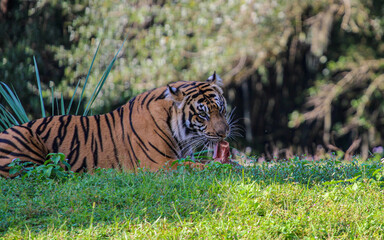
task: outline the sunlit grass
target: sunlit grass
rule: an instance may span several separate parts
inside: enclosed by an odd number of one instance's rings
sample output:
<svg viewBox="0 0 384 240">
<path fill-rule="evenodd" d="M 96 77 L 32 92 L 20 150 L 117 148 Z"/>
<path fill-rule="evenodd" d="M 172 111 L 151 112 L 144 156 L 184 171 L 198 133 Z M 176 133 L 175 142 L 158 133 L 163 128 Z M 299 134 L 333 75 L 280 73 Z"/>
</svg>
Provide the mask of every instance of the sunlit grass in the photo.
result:
<svg viewBox="0 0 384 240">
<path fill-rule="evenodd" d="M 289 163 L 256 165 L 245 169 L 232 170 L 224 169 L 197 171 L 180 171 L 152 173 L 144 172 L 134 173 L 121 173 L 114 170 L 99 170 L 94 175 L 84 174 L 61 183 L 0 179 L 0 236 L 6 239 L 19 238 L 47 239 L 98 238 L 131 239 L 214 239 L 247 239 L 326 238 L 348 239 L 353 238 L 384 238 L 384 225 L 382 219 L 384 212 L 384 197 L 382 185 L 381 170 L 382 165 L 378 158 L 364 163 L 354 162 L 341 162 L 331 159 L 315 163 L 297 159 Z"/>
</svg>

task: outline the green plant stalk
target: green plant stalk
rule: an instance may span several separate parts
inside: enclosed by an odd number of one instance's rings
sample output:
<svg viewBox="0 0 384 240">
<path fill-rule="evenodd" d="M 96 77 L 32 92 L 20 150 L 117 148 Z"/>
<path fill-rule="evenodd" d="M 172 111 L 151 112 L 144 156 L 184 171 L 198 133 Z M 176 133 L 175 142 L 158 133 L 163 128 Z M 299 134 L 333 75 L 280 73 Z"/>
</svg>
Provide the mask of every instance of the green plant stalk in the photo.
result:
<svg viewBox="0 0 384 240">
<path fill-rule="evenodd" d="M 117 52 L 107 68 L 106 71 L 104 71 L 103 75 L 99 81 L 89 101 L 83 114 L 83 116 L 87 116 L 90 109 L 95 100 L 96 99 L 104 84 L 117 58 L 117 56 L 121 50 L 126 40 L 126 38 Z"/>
<path fill-rule="evenodd" d="M 18 124 L 18 122 L 12 115 L 4 106 L 0 104 L 0 111 L 1 109 L 0 118 L 1 119 L 0 126 L 0 132 L 2 132 L 6 130 L 6 129 L 11 127 L 14 126 L 14 123 Z"/>
<path fill-rule="evenodd" d="M 29 121 L 27 114 L 26 114 L 24 109 L 16 93 L 9 88 L 5 83 L 1 82 L 0 88 L 0 92 L 1 94 L 14 112 L 19 120 L 21 124 Z"/>
<path fill-rule="evenodd" d="M 52 112 L 52 116 L 54 116 L 54 90 L 52 86 L 51 89 L 51 104 Z"/>
<path fill-rule="evenodd" d="M 75 114 L 76 115 L 78 115 L 78 113 L 81 103 L 85 89 L 86 85 L 87 85 L 88 79 L 96 57 L 101 43 L 101 41 L 100 41 L 93 57 L 90 67 L 88 71 L 87 76 L 84 83 L 84 86 L 83 86 L 79 101 Z M 76 86 L 76 88 L 75 93 L 77 89 L 77 87 Z M 79 85 L 79 82 L 78 84 L 77 86 Z M 80 80 L 79 81 L 80 83 Z M 73 97 L 72 98 L 73 100 Z M 69 113 L 69 110 L 68 111 Z"/>
<path fill-rule="evenodd" d="M 65 115 L 66 113 L 65 114 L 65 109 L 63 95 L 61 92 L 61 115 Z"/>
<path fill-rule="evenodd" d="M 72 97 L 70 101 L 69 105 L 67 109 L 66 115 L 68 115 L 70 111 L 72 104 L 78 88 L 79 85 L 81 81 L 80 79 L 77 84 Z"/>
<path fill-rule="evenodd" d="M 45 109 L 43 98 L 41 87 L 40 76 L 39 78 L 39 73 L 36 61 L 35 56 L 33 56 L 35 69 L 37 81 L 40 97 L 40 101 L 41 107 L 42 115 L 43 119 L 45 116 L 46 118 Z"/>
</svg>

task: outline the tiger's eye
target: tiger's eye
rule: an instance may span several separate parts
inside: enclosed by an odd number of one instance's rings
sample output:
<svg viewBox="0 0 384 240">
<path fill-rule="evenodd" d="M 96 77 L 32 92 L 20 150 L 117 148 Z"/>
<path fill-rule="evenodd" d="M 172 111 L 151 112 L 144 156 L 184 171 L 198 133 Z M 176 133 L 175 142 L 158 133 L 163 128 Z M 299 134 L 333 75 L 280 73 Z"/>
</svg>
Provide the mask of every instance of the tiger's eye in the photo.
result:
<svg viewBox="0 0 384 240">
<path fill-rule="evenodd" d="M 208 114 L 205 112 L 201 112 L 198 114 L 201 118 L 206 118 L 204 119 L 208 118 Z"/>
</svg>

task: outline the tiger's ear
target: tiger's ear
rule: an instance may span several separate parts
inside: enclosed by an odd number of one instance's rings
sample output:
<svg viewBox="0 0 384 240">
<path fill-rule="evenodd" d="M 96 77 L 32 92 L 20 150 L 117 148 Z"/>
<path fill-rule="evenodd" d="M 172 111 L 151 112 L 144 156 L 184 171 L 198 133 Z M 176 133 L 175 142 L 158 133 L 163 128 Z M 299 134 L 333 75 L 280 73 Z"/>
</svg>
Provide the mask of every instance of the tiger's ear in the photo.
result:
<svg viewBox="0 0 384 240">
<path fill-rule="evenodd" d="M 216 74 L 216 71 L 214 71 L 213 75 L 212 75 L 205 81 L 212 84 L 215 84 L 220 87 L 223 87 L 223 82 L 219 75 Z"/>
<path fill-rule="evenodd" d="M 177 88 L 173 87 L 169 85 L 167 85 L 167 89 L 166 98 L 172 100 L 177 106 L 183 101 L 184 97 L 183 93 Z"/>
</svg>

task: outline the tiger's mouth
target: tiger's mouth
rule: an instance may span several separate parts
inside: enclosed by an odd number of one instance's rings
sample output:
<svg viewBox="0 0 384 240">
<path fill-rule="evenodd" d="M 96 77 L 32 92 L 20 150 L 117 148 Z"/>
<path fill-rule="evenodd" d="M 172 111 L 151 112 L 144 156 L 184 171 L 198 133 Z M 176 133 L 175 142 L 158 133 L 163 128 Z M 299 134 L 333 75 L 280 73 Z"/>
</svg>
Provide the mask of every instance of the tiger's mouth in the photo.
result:
<svg viewBox="0 0 384 240">
<path fill-rule="evenodd" d="M 225 138 L 216 136 L 209 136 L 205 137 L 208 138 L 206 139 L 216 144 L 217 143 L 221 141 L 224 141 Z"/>
</svg>

